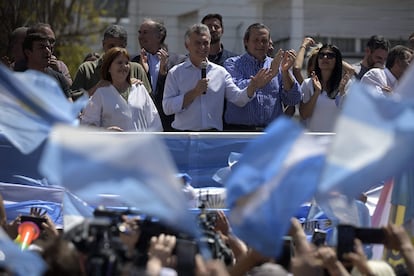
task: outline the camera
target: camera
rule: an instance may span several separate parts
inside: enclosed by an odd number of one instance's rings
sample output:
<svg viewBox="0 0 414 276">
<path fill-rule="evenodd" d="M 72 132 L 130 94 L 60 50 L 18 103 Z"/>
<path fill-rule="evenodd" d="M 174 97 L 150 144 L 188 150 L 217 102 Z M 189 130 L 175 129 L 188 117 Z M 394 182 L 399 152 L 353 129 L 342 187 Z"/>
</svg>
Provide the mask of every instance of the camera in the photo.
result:
<svg viewBox="0 0 414 276">
<path fill-rule="evenodd" d="M 355 251 L 354 250 L 354 239 L 357 238 L 364 244 L 383 244 L 385 240 L 385 234 L 384 229 L 378 228 L 363 228 L 357 227 L 350 225 L 345 225 L 341 224 L 337 226 L 338 233 L 337 246 L 337 255 L 339 260 L 343 262 L 343 254 Z"/>
</svg>

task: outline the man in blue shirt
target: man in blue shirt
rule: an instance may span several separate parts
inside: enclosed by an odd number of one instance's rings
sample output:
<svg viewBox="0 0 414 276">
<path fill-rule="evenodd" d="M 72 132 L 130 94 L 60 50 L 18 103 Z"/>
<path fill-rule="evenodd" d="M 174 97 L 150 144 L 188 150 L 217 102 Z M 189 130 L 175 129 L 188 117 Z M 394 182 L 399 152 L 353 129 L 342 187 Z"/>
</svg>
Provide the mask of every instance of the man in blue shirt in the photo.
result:
<svg viewBox="0 0 414 276">
<path fill-rule="evenodd" d="M 251 130 L 255 131 L 262 130 L 275 119 L 283 113 L 283 103 L 287 106 L 293 106 L 299 103 L 301 98 L 300 86 L 289 71 L 294 63 L 296 53 L 292 50 L 286 51 L 279 50 L 274 58 L 268 57 L 267 52 L 269 47 L 270 31 L 268 27 L 260 23 L 254 23 L 247 28 L 244 37 L 244 42 L 246 53 L 240 56 L 230 58 L 225 61 L 224 66 L 231 75 L 236 85 L 240 88 L 246 87 L 250 82 L 250 76 L 254 75 L 263 68 L 270 68 L 273 74 L 273 78 L 268 81 L 265 86 L 257 90 L 255 99 L 251 101 L 243 107 L 239 107 L 229 102 L 225 112 L 225 122 L 229 125 L 227 130 Z"/>
</svg>

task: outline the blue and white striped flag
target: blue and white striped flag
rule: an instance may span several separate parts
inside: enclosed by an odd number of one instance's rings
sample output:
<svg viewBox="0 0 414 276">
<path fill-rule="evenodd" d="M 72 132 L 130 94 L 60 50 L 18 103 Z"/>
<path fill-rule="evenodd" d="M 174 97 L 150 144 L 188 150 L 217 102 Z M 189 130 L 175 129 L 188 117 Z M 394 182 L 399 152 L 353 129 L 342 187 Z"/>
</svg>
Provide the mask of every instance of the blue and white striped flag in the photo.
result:
<svg viewBox="0 0 414 276">
<path fill-rule="evenodd" d="M 136 209 L 147 215 L 152 216 L 178 229 L 193 235 L 197 230 L 195 218 L 188 212 L 187 201 L 182 191 L 182 186 L 176 177 L 177 173 L 167 149 L 158 137 L 149 133 L 138 135 L 131 133 L 97 132 L 96 129 L 73 128 L 66 126 L 56 126 L 52 132 L 44 150 L 40 163 L 40 170 L 50 183 L 63 186 L 81 199 L 87 202 L 95 201 L 99 195 L 111 195 L 118 196 L 118 202 L 122 202 L 123 206 Z"/>
<path fill-rule="evenodd" d="M 77 117 L 81 109 L 87 102 L 87 97 L 85 96 L 79 99 L 73 104 L 68 101 L 56 81 L 44 73 L 31 70 L 24 72 L 12 72 L 3 65 L 0 65 L 0 130 L 12 144 L 22 152 L 26 154 L 31 152 L 39 146 L 46 138 L 53 124 L 57 123 L 74 124 L 77 122 Z"/>
<path fill-rule="evenodd" d="M 335 130 L 336 136 L 327 155 L 326 164 L 318 190 L 318 194 L 326 194 L 336 192 L 354 197 L 376 185 L 381 185 L 385 181 L 398 174 L 405 169 L 413 166 L 414 156 L 414 148 L 412 144 L 414 140 L 414 100 L 400 97 L 402 91 L 397 88 L 394 97 L 381 97 L 372 92 L 371 87 L 355 82 L 350 89 L 343 110 L 338 118 Z M 414 77 L 406 80 L 412 83 L 410 87 L 414 87 Z"/>
<path fill-rule="evenodd" d="M 298 123 L 286 118 L 280 118 L 267 128 L 265 134 L 251 142 L 246 149 L 226 182 L 227 194 L 227 203 L 230 210 L 229 218 L 235 234 L 256 250 L 269 257 L 276 257 L 280 252 L 283 242 L 282 238 L 287 232 L 290 226 L 290 218 L 294 216 L 300 208 L 301 204 L 311 199 L 316 189 L 322 167 L 324 163 L 324 157 L 327 146 L 330 142 L 332 136 L 319 136 L 305 134 L 304 130 Z"/>
</svg>

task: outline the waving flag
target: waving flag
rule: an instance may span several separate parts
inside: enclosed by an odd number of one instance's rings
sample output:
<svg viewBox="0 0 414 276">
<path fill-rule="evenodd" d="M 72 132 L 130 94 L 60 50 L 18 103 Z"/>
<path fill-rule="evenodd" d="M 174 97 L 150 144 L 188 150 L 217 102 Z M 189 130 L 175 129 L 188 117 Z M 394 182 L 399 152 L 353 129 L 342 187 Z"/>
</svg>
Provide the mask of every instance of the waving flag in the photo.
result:
<svg viewBox="0 0 414 276">
<path fill-rule="evenodd" d="M 229 218 L 235 234 L 264 255 L 274 257 L 278 255 L 282 247 L 283 242 L 282 238 L 287 232 L 290 225 L 290 218 L 294 216 L 300 208 L 301 204 L 311 199 L 315 191 L 324 162 L 324 156 L 326 148 L 330 141 L 331 136 L 318 136 L 305 134 L 303 128 L 292 120 L 285 118 L 279 118 L 266 131 L 267 133 L 253 141 L 246 149 L 226 182 L 227 194 L 227 203 L 230 210 Z"/>
<path fill-rule="evenodd" d="M 196 230 L 195 221 L 188 211 L 186 198 L 181 190 L 182 186 L 176 177 L 177 172 L 164 145 L 156 136 L 149 134 L 134 135 L 129 133 L 98 132 L 88 129 L 59 126 L 54 129 L 46 145 L 40 164 L 40 170 L 50 183 L 63 186 L 81 199 L 87 202 L 94 201 L 98 195 L 110 195 L 119 196 L 118 201 L 123 201 L 123 206 L 138 209 L 143 213 L 157 218 L 180 230 L 194 234 Z"/>
<path fill-rule="evenodd" d="M 46 138 L 53 124 L 57 123 L 74 124 L 81 108 L 86 104 L 87 100 L 86 96 L 72 104 L 66 99 L 56 81 L 44 73 L 30 70 L 22 73 L 18 72 L 12 72 L 4 66 L 0 64 L 0 130 L 12 144 L 22 152 L 26 154 L 31 152 L 39 146 Z"/>
<path fill-rule="evenodd" d="M 334 191 L 354 197 L 374 186 L 378 186 L 395 175 L 401 172 L 406 168 L 412 166 L 414 159 L 414 148 L 411 144 L 414 140 L 414 101 L 409 99 L 402 100 L 398 97 L 380 97 L 371 92 L 371 88 L 359 83 L 354 83 L 350 89 L 342 112 L 337 121 L 336 128 L 336 136 L 327 155 L 326 164 L 318 190 L 319 194 L 326 194 Z M 410 78 L 410 81 L 414 87 L 414 78 Z M 394 94 L 399 94 L 398 87 Z"/>
</svg>

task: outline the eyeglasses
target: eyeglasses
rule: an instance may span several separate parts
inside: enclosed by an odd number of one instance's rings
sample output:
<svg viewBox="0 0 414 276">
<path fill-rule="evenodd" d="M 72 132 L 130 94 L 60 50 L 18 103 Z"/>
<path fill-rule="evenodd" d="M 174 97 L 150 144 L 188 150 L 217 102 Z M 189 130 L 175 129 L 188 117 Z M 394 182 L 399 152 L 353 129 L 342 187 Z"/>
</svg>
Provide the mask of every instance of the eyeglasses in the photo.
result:
<svg viewBox="0 0 414 276">
<path fill-rule="evenodd" d="M 322 52 L 318 53 L 318 58 L 321 59 L 325 57 L 328 59 L 331 59 L 336 58 L 336 54 L 331 52 Z"/>
<path fill-rule="evenodd" d="M 56 41 L 54 38 L 49 38 L 51 39 L 48 39 L 51 46 L 53 47 L 55 45 Z"/>
</svg>

